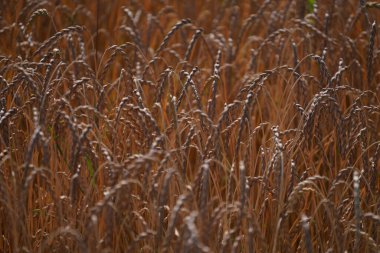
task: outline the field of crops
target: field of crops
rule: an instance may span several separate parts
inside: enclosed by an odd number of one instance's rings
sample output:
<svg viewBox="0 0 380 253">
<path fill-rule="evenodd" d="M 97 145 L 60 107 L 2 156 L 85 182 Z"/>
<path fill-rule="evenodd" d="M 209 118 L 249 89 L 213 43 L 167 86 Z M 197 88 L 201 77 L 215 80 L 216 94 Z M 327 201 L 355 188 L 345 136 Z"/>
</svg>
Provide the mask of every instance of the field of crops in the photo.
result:
<svg viewBox="0 0 380 253">
<path fill-rule="evenodd" d="M 53 0 L 0 0 L 0 252 L 26 253 L 31 252 L 171 252 L 248 252 L 324 252 L 380 252 L 380 36 L 380 2 L 360 0 Z"/>
</svg>

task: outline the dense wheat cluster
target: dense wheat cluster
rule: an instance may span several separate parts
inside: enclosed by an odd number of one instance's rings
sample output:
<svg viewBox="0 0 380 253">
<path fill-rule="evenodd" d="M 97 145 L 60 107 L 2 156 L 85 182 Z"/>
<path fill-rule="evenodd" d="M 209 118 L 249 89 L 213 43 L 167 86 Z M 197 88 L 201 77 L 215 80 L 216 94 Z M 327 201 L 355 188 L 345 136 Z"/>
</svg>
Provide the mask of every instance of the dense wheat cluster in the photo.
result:
<svg viewBox="0 0 380 253">
<path fill-rule="evenodd" d="M 380 95 L 380 54 L 379 45 L 380 3 L 361 0 L 141 0 L 0 0 L 0 252 L 206 252 L 379 252 L 380 248 Z"/>
</svg>

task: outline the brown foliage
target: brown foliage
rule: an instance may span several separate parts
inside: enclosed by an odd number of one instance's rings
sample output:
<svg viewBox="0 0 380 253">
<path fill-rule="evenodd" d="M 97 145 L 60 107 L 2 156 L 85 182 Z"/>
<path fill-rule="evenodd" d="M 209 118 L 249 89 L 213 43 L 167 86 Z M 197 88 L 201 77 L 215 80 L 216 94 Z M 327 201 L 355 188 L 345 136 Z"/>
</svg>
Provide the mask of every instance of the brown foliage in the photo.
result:
<svg viewBox="0 0 380 253">
<path fill-rule="evenodd" d="M 380 252 L 380 183 L 379 176 L 380 140 L 380 66 L 378 30 L 380 8 L 378 3 L 354 0 L 340 1 L 319 0 L 311 7 L 307 1 L 159 0 L 72 1 L 66 0 L 16 0 L 0 2 L 0 252 Z"/>
</svg>

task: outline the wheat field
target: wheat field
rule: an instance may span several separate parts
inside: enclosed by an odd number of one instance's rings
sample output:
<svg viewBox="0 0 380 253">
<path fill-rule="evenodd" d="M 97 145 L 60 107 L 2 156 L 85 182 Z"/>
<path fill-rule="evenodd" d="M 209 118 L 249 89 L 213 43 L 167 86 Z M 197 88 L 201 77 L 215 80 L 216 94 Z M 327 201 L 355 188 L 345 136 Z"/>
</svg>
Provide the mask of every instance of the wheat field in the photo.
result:
<svg viewBox="0 0 380 253">
<path fill-rule="evenodd" d="M 0 0 L 0 252 L 26 253 L 31 252 L 188 252 L 290 252 L 380 252 L 380 49 L 379 44 L 380 2 L 360 0 L 93 0 Z"/>
</svg>

